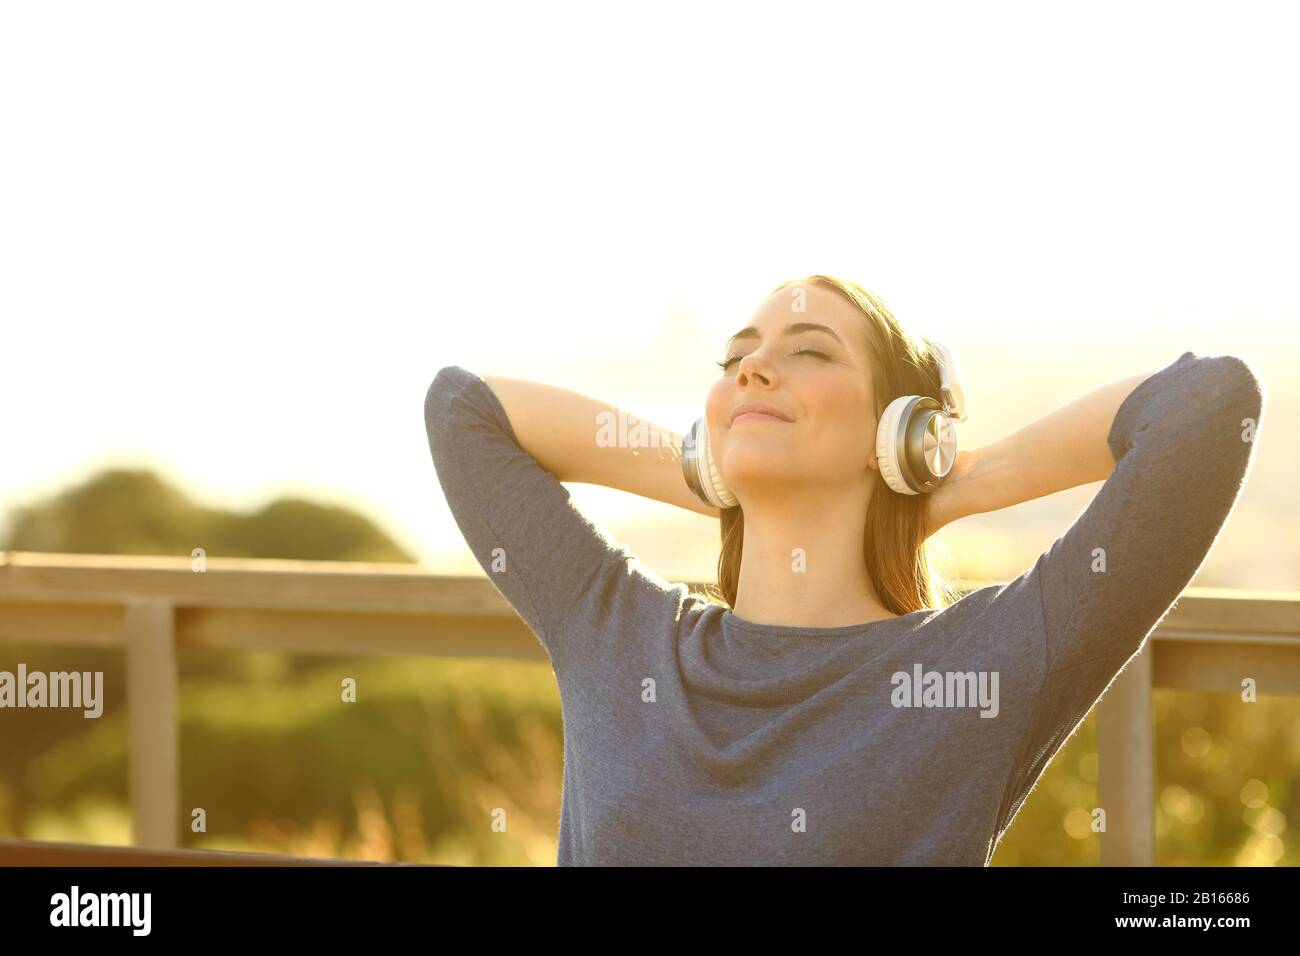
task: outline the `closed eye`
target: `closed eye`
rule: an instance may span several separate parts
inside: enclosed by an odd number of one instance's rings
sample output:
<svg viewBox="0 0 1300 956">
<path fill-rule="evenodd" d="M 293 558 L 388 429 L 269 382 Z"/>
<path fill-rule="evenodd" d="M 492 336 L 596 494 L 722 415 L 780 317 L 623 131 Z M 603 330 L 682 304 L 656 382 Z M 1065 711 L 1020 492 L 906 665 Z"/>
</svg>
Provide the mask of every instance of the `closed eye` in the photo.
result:
<svg viewBox="0 0 1300 956">
<path fill-rule="evenodd" d="M 809 348 L 802 348 L 790 354 L 795 355 L 800 355 L 804 354 L 816 356 L 825 361 L 830 361 L 830 356 L 821 351 Z M 728 370 L 732 364 L 739 361 L 742 356 L 734 356 L 721 362 L 714 362 L 718 367 L 724 371 Z"/>
</svg>

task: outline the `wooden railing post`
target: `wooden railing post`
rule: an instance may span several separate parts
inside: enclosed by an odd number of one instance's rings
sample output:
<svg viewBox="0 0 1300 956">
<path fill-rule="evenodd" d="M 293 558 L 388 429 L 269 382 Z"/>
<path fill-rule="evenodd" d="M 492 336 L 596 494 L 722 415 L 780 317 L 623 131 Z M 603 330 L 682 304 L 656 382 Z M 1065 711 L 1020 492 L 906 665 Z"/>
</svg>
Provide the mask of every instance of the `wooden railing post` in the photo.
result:
<svg viewBox="0 0 1300 956">
<path fill-rule="evenodd" d="M 1153 866 L 1155 861 L 1154 798 L 1154 734 L 1152 700 L 1153 643 L 1151 639 L 1116 678 L 1097 705 L 1096 724 L 1099 768 L 1098 793 L 1100 805 L 1105 811 L 1106 829 L 1100 833 L 1100 864 L 1104 866 Z"/>
<path fill-rule="evenodd" d="M 153 599 L 128 601 L 125 618 L 129 788 L 135 846 L 156 849 L 177 848 L 178 758 L 177 670 L 174 640 L 174 610 L 170 601 Z"/>
</svg>

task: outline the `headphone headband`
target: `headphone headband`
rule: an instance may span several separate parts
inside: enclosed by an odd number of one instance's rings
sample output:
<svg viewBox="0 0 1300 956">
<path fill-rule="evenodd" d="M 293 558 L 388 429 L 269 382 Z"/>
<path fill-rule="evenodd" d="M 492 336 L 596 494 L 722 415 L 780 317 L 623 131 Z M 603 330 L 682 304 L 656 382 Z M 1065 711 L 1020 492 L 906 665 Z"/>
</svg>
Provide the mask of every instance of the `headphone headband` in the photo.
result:
<svg viewBox="0 0 1300 956">
<path fill-rule="evenodd" d="M 940 374 L 940 391 L 942 403 L 946 414 L 955 421 L 965 421 L 967 417 L 964 388 L 959 368 L 951 352 L 941 343 L 932 339 L 927 339 L 937 356 Z"/>
</svg>

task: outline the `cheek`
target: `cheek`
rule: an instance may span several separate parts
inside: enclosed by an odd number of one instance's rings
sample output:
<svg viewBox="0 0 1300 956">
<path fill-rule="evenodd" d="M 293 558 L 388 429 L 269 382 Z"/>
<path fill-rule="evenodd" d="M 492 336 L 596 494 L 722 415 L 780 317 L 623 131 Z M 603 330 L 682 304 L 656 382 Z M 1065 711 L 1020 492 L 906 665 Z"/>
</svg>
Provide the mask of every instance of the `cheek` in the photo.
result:
<svg viewBox="0 0 1300 956">
<path fill-rule="evenodd" d="M 731 405 L 726 387 L 720 383 L 711 388 L 706 397 L 705 415 L 710 433 L 719 434 L 724 430 Z"/>
<path fill-rule="evenodd" d="M 819 442 L 847 460 L 861 458 L 874 454 L 876 421 L 870 400 L 866 396 L 846 399 L 842 392 L 835 395 L 828 395 L 809 408 L 810 420 L 819 436 Z"/>
</svg>

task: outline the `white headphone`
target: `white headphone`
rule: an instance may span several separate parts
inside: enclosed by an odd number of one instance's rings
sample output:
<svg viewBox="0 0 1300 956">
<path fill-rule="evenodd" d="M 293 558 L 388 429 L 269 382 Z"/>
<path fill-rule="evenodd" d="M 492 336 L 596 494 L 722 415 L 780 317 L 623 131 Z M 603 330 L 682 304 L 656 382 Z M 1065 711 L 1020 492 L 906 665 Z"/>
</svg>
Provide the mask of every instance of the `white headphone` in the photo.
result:
<svg viewBox="0 0 1300 956">
<path fill-rule="evenodd" d="M 905 395 L 892 400 L 882 414 L 876 432 L 875 452 L 882 477 L 890 489 L 901 494 L 925 494 L 937 490 L 948 476 L 957 455 L 957 435 L 954 422 L 967 420 L 964 389 L 959 368 L 951 352 L 939 342 L 927 340 L 935 352 L 940 372 L 940 401 L 929 396 Z M 694 423 L 684 439 L 681 462 L 686 483 L 696 495 L 714 508 L 734 508 L 739 502 L 722 480 L 711 450 L 706 419 L 702 416 Z"/>
</svg>

